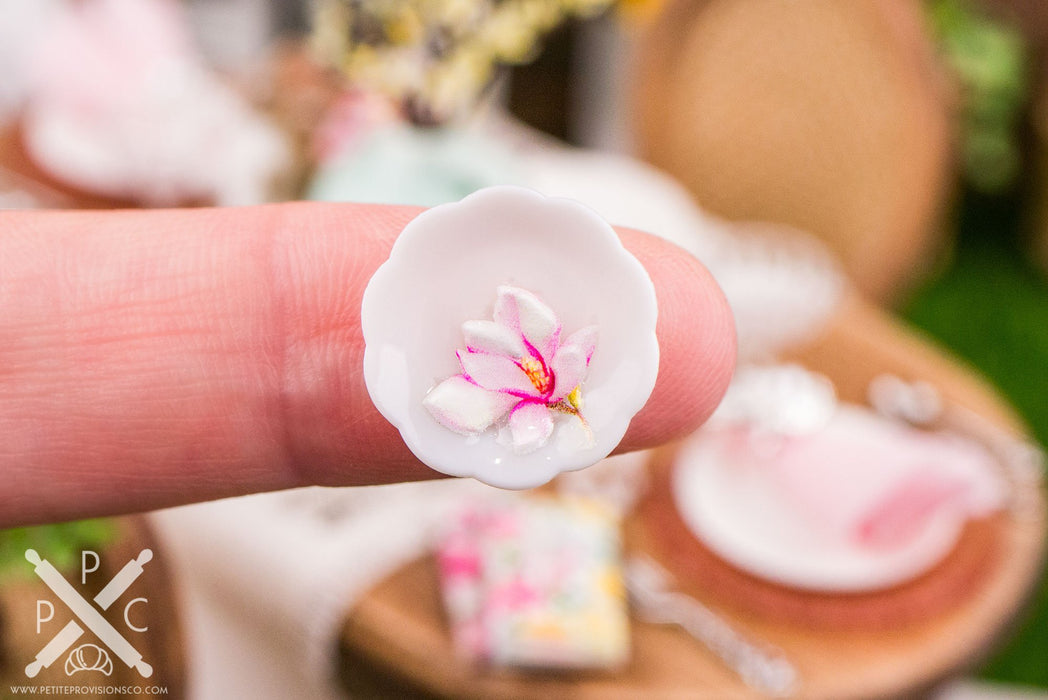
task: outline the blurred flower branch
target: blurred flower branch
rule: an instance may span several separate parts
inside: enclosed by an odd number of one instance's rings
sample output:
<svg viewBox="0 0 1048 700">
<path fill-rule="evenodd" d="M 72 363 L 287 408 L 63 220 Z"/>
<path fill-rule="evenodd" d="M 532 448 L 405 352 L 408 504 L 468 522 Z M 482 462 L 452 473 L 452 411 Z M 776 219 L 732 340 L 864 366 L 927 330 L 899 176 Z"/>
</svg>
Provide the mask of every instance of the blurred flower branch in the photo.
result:
<svg viewBox="0 0 1048 700">
<path fill-rule="evenodd" d="M 594 16 L 612 5 L 615 0 L 367 0 L 318 0 L 314 15 L 313 45 L 320 57 L 338 67 L 354 85 L 387 94 L 401 106 L 407 118 L 417 124 L 440 124 L 467 111 L 490 84 L 499 65 L 525 64 L 536 56 L 541 38 L 569 18 Z"/>
</svg>

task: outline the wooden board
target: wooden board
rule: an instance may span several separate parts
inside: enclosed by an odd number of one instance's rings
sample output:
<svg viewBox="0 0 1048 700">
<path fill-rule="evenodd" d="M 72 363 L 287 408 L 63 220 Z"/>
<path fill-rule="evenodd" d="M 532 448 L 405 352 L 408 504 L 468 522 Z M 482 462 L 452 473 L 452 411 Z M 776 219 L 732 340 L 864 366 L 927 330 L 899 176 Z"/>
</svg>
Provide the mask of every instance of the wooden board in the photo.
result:
<svg viewBox="0 0 1048 700">
<path fill-rule="evenodd" d="M 441 606 L 434 562 L 427 559 L 412 563 L 375 588 L 356 605 L 345 624 L 342 636 L 345 678 L 351 686 L 400 697 L 509 698 L 740 698 L 756 696 L 700 645 L 676 629 L 635 622 L 633 629 L 634 656 L 629 667 L 619 673 L 569 676 L 480 671 L 455 658 Z M 1045 551 L 1045 495 L 1041 489 L 1034 500 L 1034 507 L 1021 518 L 1007 514 L 981 533 L 996 552 L 996 563 L 973 583 L 968 594 L 926 620 L 887 629 L 828 629 L 762 617 L 722 607 L 706 596 L 705 601 L 725 614 L 742 630 L 781 647 L 797 665 L 803 677 L 801 698 L 857 698 L 916 693 L 978 662 L 1011 627 L 1041 573 Z M 987 418 L 1000 429 L 1015 434 L 1020 426 L 1012 411 L 968 371 L 867 304 L 852 299 L 825 335 L 797 354 L 798 358 L 833 377 L 845 398 L 859 400 L 869 379 L 885 370 L 909 378 L 925 378 L 937 384 L 949 398 Z"/>
</svg>

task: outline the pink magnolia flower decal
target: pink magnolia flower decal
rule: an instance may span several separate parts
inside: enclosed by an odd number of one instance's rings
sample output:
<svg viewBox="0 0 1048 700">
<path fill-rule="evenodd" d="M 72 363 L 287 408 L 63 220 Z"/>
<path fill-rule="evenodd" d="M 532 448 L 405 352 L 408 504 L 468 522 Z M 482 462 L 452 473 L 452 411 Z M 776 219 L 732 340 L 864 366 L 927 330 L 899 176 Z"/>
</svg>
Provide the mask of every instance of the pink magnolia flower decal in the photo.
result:
<svg viewBox="0 0 1048 700">
<path fill-rule="evenodd" d="M 445 380 L 428 392 L 422 403 L 441 425 L 459 434 L 477 435 L 495 426 L 499 431 L 499 441 L 510 446 L 517 454 L 525 454 L 545 446 L 553 433 L 558 415 L 578 420 L 588 429 L 582 410 L 583 406 L 581 390 L 597 341 L 597 326 L 584 327 L 562 340 L 562 326 L 554 312 L 529 291 L 511 286 L 499 286 L 493 321 L 471 320 L 462 325 L 466 348 L 456 352 L 463 372 Z"/>
</svg>

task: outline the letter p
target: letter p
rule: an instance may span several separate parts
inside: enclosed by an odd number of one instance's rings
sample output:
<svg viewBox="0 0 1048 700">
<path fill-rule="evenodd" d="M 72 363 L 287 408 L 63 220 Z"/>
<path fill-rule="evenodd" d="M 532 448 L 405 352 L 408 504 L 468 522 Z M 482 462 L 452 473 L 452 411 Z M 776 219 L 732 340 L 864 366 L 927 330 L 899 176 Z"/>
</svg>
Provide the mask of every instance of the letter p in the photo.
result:
<svg viewBox="0 0 1048 700">
<path fill-rule="evenodd" d="M 100 557 L 96 552 L 88 550 L 83 550 L 81 560 L 82 558 L 82 579 L 81 584 L 85 586 L 87 574 L 97 571 L 100 566 Z M 89 556 L 94 559 L 93 567 L 89 569 L 87 563 Z"/>
<path fill-rule="evenodd" d="M 38 635 L 41 633 L 41 624 L 52 620 L 55 612 L 54 606 L 50 601 L 44 600 L 37 600 L 37 611 L 36 616 L 37 622 L 36 627 L 36 631 Z M 43 617 L 42 612 L 45 607 L 49 610 L 47 617 Z"/>
</svg>

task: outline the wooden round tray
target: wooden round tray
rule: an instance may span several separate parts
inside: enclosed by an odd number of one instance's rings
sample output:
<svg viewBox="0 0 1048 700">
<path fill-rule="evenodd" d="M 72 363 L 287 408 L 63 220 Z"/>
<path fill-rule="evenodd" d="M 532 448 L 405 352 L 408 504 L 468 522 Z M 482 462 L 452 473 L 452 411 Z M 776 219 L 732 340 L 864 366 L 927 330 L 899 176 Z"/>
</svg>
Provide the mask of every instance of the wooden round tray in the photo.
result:
<svg viewBox="0 0 1048 700">
<path fill-rule="evenodd" d="M 409 697 L 499 698 L 740 698 L 757 696 L 700 644 L 675 628 L 633 622 L 633 660 L 625 670 L 606 674 L 563 675 L 480 670 L 456 658 L 441 605 L 434 561 L 425 558 L 402 569 L 358 601 L 345 623 L 341 640 L 346 682 L 359 691 Z M 798 696 L 808 698 L 880 697 L 919 692 L 977 663 L 1012 625 L 1042 571 L 1046 542 L 1045 494 L 1040 488 L 1021 517 L 1008 512 L 975 532 L 980 545 L 996 552 L 989 566 L 935 611 L 900 625 L 842 626 L 812 625 L 746 611 L 744 599 L 734 606 L 723 605 L 725 599 L 688 589 L 743 631 L 780 647 L 797 666 L 802 678 Z M 1012 412 L 968 371 L 867 304 L 852 299 L 826 334 L 797 354 L 797 360 L 832 377 L 845 400 L 862 401 L 870 379 L 888 371 L 907 379 L 925 379 L 937 386 L 952 404 L 966 407 L 1002 431 L 1018 436 L 1022 428 Z M 637 533 L 642 508 L 627 521 L 627 545 L 658 556 L 658 548 Z"/>
</svg>

